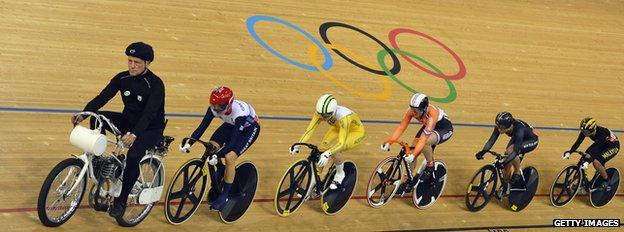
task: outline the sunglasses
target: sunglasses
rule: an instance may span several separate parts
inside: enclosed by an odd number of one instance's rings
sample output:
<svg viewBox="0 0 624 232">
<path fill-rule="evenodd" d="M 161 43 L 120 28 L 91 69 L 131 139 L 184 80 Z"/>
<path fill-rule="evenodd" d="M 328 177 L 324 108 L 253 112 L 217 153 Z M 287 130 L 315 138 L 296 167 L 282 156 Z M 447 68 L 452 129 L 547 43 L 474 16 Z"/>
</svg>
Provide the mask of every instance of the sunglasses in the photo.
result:
<svg viewBox="0 0 624 232">
<path fill-rule="evenodd" d="M 424 111 L 418 108 L 415 107 L 411 107 L 410 105 L 411 110 L 415 112 L 417 112 L 421 114 L 424 114 Z"/>
<path fill-rule="evenodd" d="M 226 110 L 229 104 L 218 104 L 216 105 L 211 105 L 214 110 L 218 112 L 220 112 Z"/>
</svg>

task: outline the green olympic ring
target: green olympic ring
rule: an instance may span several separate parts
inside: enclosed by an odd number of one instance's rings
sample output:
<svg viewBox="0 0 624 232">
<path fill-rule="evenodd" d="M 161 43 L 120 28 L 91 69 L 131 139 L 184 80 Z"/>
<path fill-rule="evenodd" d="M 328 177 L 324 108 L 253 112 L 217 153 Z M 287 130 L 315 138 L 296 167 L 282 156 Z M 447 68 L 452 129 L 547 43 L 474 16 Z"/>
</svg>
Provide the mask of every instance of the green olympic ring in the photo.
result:
<svg viewBox="0 0 624 232">
<path fill-rule="evenodd" d="M 419 93 L 418 91 L 412 88 L 404 83 L 393 74 L 389 70 L 384 61 L 385 57 L 390 54 L 387 50 L 383 49 L 378 52 L 377 59 L 379 64 L 382 69 L 391 79 L 404 88 L 413 93 Z M 429 100 L 442 103 L 447 103 L 451 102 L 455 100 L 457 96 L 457 91 L 451 80 L 445 80 L 449 89 L 449 95 L 443 98 L 439 97 L 435 97 L 429 96 Z M 418 60 L 439 74 L 443 75 L 443 72 L 438 68 L 424 59 L 418 56 L 405 51 L 391 49 L 392 52 L 408 56 L 417 60 Z"/>
</svg>

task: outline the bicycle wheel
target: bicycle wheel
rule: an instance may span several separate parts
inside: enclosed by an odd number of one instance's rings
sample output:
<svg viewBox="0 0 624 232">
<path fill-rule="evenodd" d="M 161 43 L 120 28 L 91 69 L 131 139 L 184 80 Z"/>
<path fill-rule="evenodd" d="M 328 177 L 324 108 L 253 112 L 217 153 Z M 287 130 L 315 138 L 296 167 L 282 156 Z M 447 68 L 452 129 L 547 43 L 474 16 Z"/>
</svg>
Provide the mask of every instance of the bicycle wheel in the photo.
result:
<svg viewBox="0 0 624 232">
<path fill-rule="evenodd" d="M 539 184 L 539 174 L 536 168 L 532 166 L 528 166 L 523 169 L 522 172 L 523 177 L 526 182 L 526 191 L 511 191 L 509 195 L 508 200 L 509 206 L 511 210 L 517 212 L 522 210 L 528 206 L 532 200 L 536 192 L 537 188 Z"/>
<path fill-rule="evenodd" d="M 550 194 L 550 200 L 552 205 L 556 207 L 562 207 L 567 204 L 575 197 L 578 192 L 580 188 L 582 179 L 580 169 L 575 165 L 569 165 L 562 170 L 555 179 L 551 187 Z"/>
<path fill-rule="evenodd" d="M 598 173 L 594 174 L 596 175 L 593 179 L 591 187 L 593 189 L 590 193 L 590 202 L 594 208 L 600 208 L 606 205 L 610 202 L 617 192 L 619 188 L 619 183 L 620 179 L 619 170 L 613 167 L 606 169 L 606 171 L 609 177 L 607 181 L 607 185 L 606 189 L 601 187 L 600 187 L 604 181 L 599 175 Z"/>
<path fill-rule="evenodd" d="M 304 201 L 309 188 L 311 188 L 310 184 L 312 179 L 313 178 L 309 161 L 304 159 L 301 159 L 293 164 L 284 174 L 278 187 L 276 192 L 275 201 L 276 212 L 281 216 L 288 216 L 296 211 Z"/>
<path fill-rule="evenodd" d="M 188 161 L 179 168 L 176 172 L 173 179 L 168 188 L 166 196 L 164 209 L 166 218 L 169 223 L 177 225 L 182 223 L 189 219 L 197 210 L 204 196 L 208 180 L 208 172 L 207 167 L 201 159 L 196 158 Z"/>
<path fill-rule="evenodd" d="M 443 191 L 446 183 L 447 175 L 447 170 L 446 166 L 444 162 L 440 160 L 435 160 L 434 167 L 434 175 L 432 176 L 436 179 L 431 183 L 426 183 L 419 179 L 414 187 L 412 196 L 414 205 L 419 209 L 425 209 L 433 205 L 439 198 Z M 421 170 L 425 168 L 426 161 L 422 163 Z"/>
<path fill-rule="evenodd" d="M 140 172 L 139 177 L 135 183 L 128 197 L 126 211 L 121 217 L 117 217 L 116 220 L 120 226 L 131 227 L 135 226 L 145 219 L 162 194 L 162 187 L 164 184 L 164 167 L 158 159 L 150 157 L 140 162 Z M 146 202 L 141 202 L 146 198 L 153 198 L 156 200 L 150 200 Z"/>
<path fill-rule="evenodd" d="M 253 201 L 256 192 L 258 180 L 258 174 L 257 169 L 254 164 L 248 161 L 245 161 L 237 165 L 236 169 L 236 173 L 232 187 L 228 197 L 229 200 L 223 209 L 219 213 L 220 218 L 225 223 L 233 223 L 241 218 L 249 208 Z"/>
<path fill-rule="evenodd" d="M 78 208 L 80 204 L 87 185 L 87 174 L 78 180 L 80 172 L 84 165 L 82 160 L 75 158 L 70 158 L 62 161 L 55 166 L 50 172 L 42 185 L 38 198 L 37 210 L 39 219 L 43 225 L 50 227 L 56 227 L 61 225 L 71 218 Z M 69 191 L 75 184 L 76 186 L 71 193 Z"/>
<path fill-rule="evenodd" d="M 376 167 L 369 180 L 367 188 L 367 200 L 369 205 L 374 208 L 382 206 L 390 202 L 401 183 L 402 170 L 401 169 L 399 160 L 395 157 L 390 156 L 380 162 Z"/>
<path fill-rule="evenodd" d="M 494 192 L 496 188 L 498 180 L 498 174 L 493 164 L 489 164 L 484 166 L 476 172 L 472 179 L 467 188 L 467 192 L 465 196 L 465 202 L 467 207 L 469 211 L 475 212 L 480 210 L 486 206 Z"/>
<path fill-rule="evenodd" d="M 328 215 L 334 215 L 341 211 L 345 207 L 352 195 L 357 181 L 357 166 L 352 161 L 346 160 L 343 164 L 343 168 L 345 175 L 341 185 L 336 189 L 330 189 L 330 186 L 336 174 L 335 166 L 331 167 L 323 180 L 324 186 L 323 185 L 324 192 L 321 196 L 321 204 L 323 212 Z"/>
</svg>

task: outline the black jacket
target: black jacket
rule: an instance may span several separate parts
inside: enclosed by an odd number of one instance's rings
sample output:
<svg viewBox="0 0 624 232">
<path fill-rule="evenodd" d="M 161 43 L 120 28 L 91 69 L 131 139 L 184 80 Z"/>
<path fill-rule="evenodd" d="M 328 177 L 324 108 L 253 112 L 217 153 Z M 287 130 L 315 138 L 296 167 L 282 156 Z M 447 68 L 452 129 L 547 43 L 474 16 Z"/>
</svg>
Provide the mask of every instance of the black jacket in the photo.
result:
<svg viewBox="0 0 624 232">
<path fill-rule="evenodd" d="M 596 133 L 593 135 L 589 135 L 590 139 L 594 141 L 594 143 L 599 144 L 603 146 L 608 143 L 614 143 L 618 141 L 618 138 L 609 129 L 601 126 L 596 126 Z M 584 140 L 586 136 L 581 132 L 570 150 L 572 151 L 576 151 L 580 145 Z"/>
<path fill-rule="evenodd" d="M 122 72 L 113 77 L 109 84 L 92 100 L 85 106 L 84 111 L 89 111 L 96 112 L 108 102 L 118 92 L 120 92 L 124 106 L 122 114 L 130 124 L 135 126 L 129 131 L 138 136 L 146 130 L 155 129 L 164 129 L 164 118 L 165 90 L 162 80 L 147 68 L 146 72 L 137 76 L 130 76 L 128 71 Z"/>
<path fill-rule="evenodd" d="M 533 128 L 527 123 L 519 119 L 515 119 L 513 123 L 513 129 L 505 134 L 510 137 L 511 137 L 510 144 L 514 144 L 514 150 L 515 154 L 519 154 L 520 150 L 522 147 L 522 142 L 531 139 L 537 139 L 537 135 L 533 132 Z M 490 138 L 484 146 L 483 150 L 490 150 L 495 143 L 500 134 L 497 128 L 494 128 Z"/>
</svg>

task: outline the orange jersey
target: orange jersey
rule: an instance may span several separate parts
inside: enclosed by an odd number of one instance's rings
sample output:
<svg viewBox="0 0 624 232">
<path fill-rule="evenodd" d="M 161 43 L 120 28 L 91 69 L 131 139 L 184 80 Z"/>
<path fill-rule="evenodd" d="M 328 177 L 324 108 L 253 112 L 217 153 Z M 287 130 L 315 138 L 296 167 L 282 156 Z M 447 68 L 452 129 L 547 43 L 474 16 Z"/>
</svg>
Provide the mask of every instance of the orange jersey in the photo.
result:
<svg viewBox="0 0 624 232">
<path fill-rule="evenodd" d="M 414 112 L 409 107 L 408 109 L 400 123 L 400 124 L 395 130 L 390 138 L 385 142 L 397 141 L 406 129 L 408 126 L 412 118 L 414 118 L 424 126 L 423 133 L 419 138 L 415 138 L 413 143 L 416 143 L 413 153 L 414 155 L 418 155 L 422 150 L 424 146 L 426 141 L 436 126 L 437 122 L 441 120 L 446 116 L 445 112 L 441 109 L 433 105 L 429 105 L 426 114 L 423 114 L 420 118 L 416 118 Z"/>
</svg>

